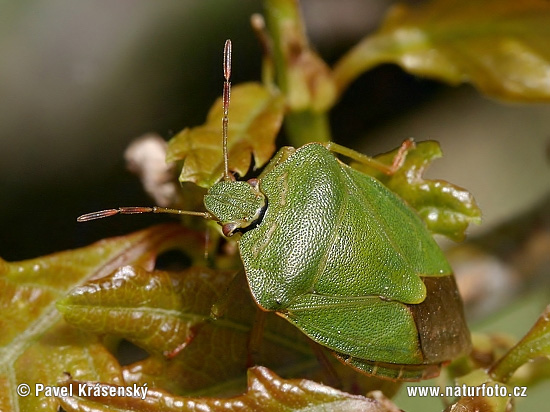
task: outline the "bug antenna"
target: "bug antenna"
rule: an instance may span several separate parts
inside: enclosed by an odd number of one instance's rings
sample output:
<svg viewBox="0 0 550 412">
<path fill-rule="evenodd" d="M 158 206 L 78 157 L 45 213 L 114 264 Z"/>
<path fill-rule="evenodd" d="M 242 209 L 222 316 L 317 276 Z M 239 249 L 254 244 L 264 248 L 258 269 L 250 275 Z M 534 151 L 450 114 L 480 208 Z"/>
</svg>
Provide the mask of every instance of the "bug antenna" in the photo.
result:
<svg viewBox="0 0 550 412">
<path fill-rule="evenodd" d="M 227 39 L 225 43 L 224 50 L 223 69 L 224 73 L 223 102 L 222 134 L 223 155 L 224 161 L 224 180 L 232 180 L 229 174 L 227 141 L 228 137 L 228 114 L 231 90 L 231 84 L 230 80 L 231 74 L 231 65 L 232 45 L 231 40 Z"/>
<path fill-rule="evenodd" d="M 131 214 L 154 213 L 174 214 L 181 215 L 189 215 L 202 217 L 206 219 L 214 219 L 210 213 L 206 212 L 201 212 L 187 211 L 161 207 L 121 207 L 114 209 L 110 209 L 88 213 L 80 216 L 77 219 L 78 222 L 84 222 L 112 216 L 118 214 Z"/>
<path fill-rule="evenodd" d="M 228 112 L 230 100 L 231 88 L 231 65 L 232 45 L 231 40 L 227 39 L 225 43 L 224 48 L 223 69 L 224 75 L 223 100 L 222 137 L 223 146 L 224 168 L 224 175 L 223 177 L 225 181 L 234 180 L 229 172 L 228 161 L 228 151 L 227 147 L 228 131 Z M 132 214 L 155 213 L 198 216 L 210 220 L 217 220 L 213 215 L 208 212 L 203 212 L 187 211 L 176 209 L 161 207 L 118 207 L 120 208 L 108 209 L 89 213 L 82 215 L 77 218 L 77 222 L 84 222 L 109 217 L 118 214 Z"/>
</svg>

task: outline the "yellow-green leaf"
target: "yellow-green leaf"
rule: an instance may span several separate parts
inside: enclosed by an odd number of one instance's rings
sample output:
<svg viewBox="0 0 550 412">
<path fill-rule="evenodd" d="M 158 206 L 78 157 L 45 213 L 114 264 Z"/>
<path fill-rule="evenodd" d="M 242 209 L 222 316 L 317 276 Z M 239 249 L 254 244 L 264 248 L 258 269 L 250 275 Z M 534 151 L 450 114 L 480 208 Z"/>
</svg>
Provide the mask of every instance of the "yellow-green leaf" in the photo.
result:
<svg viewBox="0 0 550 412">
<path fill-rule="evenodd" d="M 442 156 L 439 143 L 431 140 L 418 143 L 408 151 L 403 165 L 393 174 L 387 175 L 374 168 L 362 164 L 352 163 L 353 167 L 375 177 L 406 201 L 422 218 L 431 232 L 444 235 L 456 241 L 462 240 L 465 235 L 465 231 L 470 223 L 479 223 L 481 219 L 481 212 L 471 193 L 464 189 L 445 181 L 424 179 L 423 175 L 426 169 L 432 161 Z M 375 159 L 386 165 L 391 165 L 398 149 L 376 156 Z"/>
<path fill-rule="evenodd" d="M 76 286 L 88 280 L 103 277 L 120 265 L 131 264 L 152 265 L 156 254 L 175 243 L 184 243 L 190 232 L 178 225 L 161 225 L 129 235 L 103 240 L 84 248 L 62 252 L 34 259 L 10 263 L 0 260 L 0 357 L 0 410 L 4 412 L 22 410 L 58 411 L 55 398 L 44 393 L 35 394 L 36 384 L 55 385 L 63 378 L 66 372 L 79 379 L 100 380 L 105 382 L 120 383 L 122 375 L 118 363 L 98 341 L 96 337 L 88 333 L 73 329 L 64 322 L 54 303 Z M 18 396 L 16 389 L 19 384 L 28 384 L 32 394 L 26 397 Z"/>
<path fill-rule="evenodd" d="M 550 2 L 543 0 L 434 0 L 415 7 L 398 6 L 392 9 L 383 25 L 375 34 L 368 36 L 345 55 L 335 67 L 334 74 L 340 92 L 361 73 L 381 63 L 395 63 L 414 74 L 438 79 L 453 84 L 469 81 L 486 94 L 499 99 L 523 101 L 550 101 L 550 91 Z"/>
<path fill-rule="evenodd" d="M 480 368 L 458 378 L 456 387 L 462 395 L 456 402 L 448 407 L 444 412 L 505 412 L 513 410 L 513 396 L 518 397 L 525 396 L 522 390 L 527 388 L 526 383 L 533 385 L 534 381 L 529 382 L 529 378 L 536 377 L 520 373 L 526 381 L 521 382 L 522 377 L 518 378 L 521 383 L 510 381 L 514 379 L 513 375 L 520 366 L 528 364 L 533 365 L 535 360 L 542 358 L 550 359 L 550 305 L 548 305 L 532 327 L 521 340 L 488 368 L 484 365 Z M 484 346 L 490 346 L 495 344 L 496 340 L 492 342 L 477 340 Z M 548 370 L 546 361 L 539 370 L 544 372 Z M 491 351 L 487 351 L 488 359 L 495 355 Z M 468 393 L 459 390 L 463 387 L 469 387 Z M 475 358 L 483 359 L 478 355 L 484 353 L 475 349 L 478 354 Z"/>
<path fill-rule="evenodd" d="M 284 100 L 282 96 L 275 94 L 260 84 L 251 82 L 235 86 L 232 90 L 228 130 L 228 147 L 229 169 L 243 176 L 249 171 L 253 156 L 256 169 L 265 164 L 271 157 L 275 150 L 274 141 L 282 123 L 283 118 Z M 205 125 L 185 129 L 172 138 L 169 143 L 167 155 L 167 162 L 183 160 L 183 168 L 179 178 L 181 182 L 193 182 L 202 187 L 210 187 L 223 175 L 222 137 L 222 124 L 223 108 L 221 98 L 218 98 L 210 110 Z"/>
<path fill-rule="evenodd" d="M 539 357 L 545 357 L 550 359 L 550 305 L 548 305 L 533 326 L 525 336 L 497 362 L 489 369 L 489 373 L 493 379 L 502 382 L 507 382 L 514 372 L 522 365 Z"/>
<path fill-rule="evenodd" d="M 7 387 L 1 389 L 0 400 L 0 411 L 58 411 L 58 403 L 53 393 L 54 388 L 69 374 L 79 379 L 99 380 L 116 384 L 123 384 L 123 378 L 120 365 L 114 357 L 101 343 L 98 338 L 90 334 L 71 327 L 61 320 L 48 330 L 21 355 L 11 366 L 14 375 L 7 373 L 5 377 L 15 379 Z M 30 392 L 28 396 L 16 396 L 13 392 L 16 386 L 25 384 L 29 385 Z M 11 392 L 12 396 L 5 396 Z"/>
<path fill-rule="evenodd" d="M 513 401 L 512 397 L 505 396 L 501 396 L 503 390 L 510 395 L 512 392 L 512 388 L 494 380 L 488 374 L 486 370 L 481 369 L 477 369 L 457 379 L 457 383 L 455 387 L 461 389 L 467 387 L 470 393 L 464 392 L 456 402 L 448 407 L 444 412 L 508 412 L 512 410 Z M 487 395 L 491 392 L 491 396 Z"/>
</svg>

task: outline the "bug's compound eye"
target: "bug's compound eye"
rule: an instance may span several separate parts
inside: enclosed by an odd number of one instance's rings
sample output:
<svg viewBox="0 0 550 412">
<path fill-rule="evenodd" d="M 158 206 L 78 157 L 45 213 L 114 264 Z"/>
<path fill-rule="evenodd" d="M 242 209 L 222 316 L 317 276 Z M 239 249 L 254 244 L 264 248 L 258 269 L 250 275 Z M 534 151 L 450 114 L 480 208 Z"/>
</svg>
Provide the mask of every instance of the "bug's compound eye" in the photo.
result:
<svg viewBox="0 0 550 412">
<path fill-rule="evenodd" d="M 222 227 L 222 231 L 225 237 L 231 237 L 233 236 L 235 232 L 239 227 L 235 222 L 231 222 L 231 223 L 224 224 Z"/>
<path fill-rule="evenodd" d="M 247 183 L 255 189 L 258 189 L 259 185 L 259 179 L 255 178 L 252 178 L 248 180 Z"/>
</svg>

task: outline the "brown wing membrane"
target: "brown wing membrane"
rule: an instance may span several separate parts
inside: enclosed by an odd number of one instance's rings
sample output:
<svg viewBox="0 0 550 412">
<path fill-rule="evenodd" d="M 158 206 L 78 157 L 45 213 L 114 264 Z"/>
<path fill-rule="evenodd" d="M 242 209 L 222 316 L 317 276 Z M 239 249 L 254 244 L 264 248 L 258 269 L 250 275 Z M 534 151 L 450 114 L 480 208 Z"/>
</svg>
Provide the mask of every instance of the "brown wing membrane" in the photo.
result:
<svg viewBox="0 0 550 412">
<path fill-rule="evenodd" d="M 418 330 L 421 349 L 425 359 L 424 363 L 437 363 L 453 359 L 463 354 L 467 354 L 471 348 L 470 334 L 464 316 L 463 304 L 459 294 L 454 276 L 446 276 L 438 277 L 431 276 L 422 278 L 427 290 L 427 297 L 421 304 L 408 305 L 414 318 Z"/>
</svg>

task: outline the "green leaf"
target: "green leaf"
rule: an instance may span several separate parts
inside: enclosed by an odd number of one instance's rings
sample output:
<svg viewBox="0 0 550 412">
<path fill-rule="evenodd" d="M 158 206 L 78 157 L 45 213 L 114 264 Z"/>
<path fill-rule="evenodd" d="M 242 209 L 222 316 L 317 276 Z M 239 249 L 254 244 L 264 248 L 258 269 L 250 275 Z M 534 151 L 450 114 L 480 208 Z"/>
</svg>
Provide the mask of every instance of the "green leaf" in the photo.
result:
<svg viewBox="0 0 550 412">
<path fill-rule="evenodd" d="M 469 373 L 458 378 L 456 387 L 460 389 L 463 385 L 471 388 L 468 395 L 463 394 L 455 403 L 444 411 L 449 412 L 461 411 L 470 412 L 482 411 L 493 412 L 506 412 L 511 410 L 513 400 L 511 396 L 514 388 L 520 388 L 528 384 L 532 386 L 535 382 L 522 372 L 519 381 L 512 381 L 514 372 L 521 366 L 528 364 L 532 366 L 535 360 L 542 358 L 550 359 L 550 305 L 548 305 L 533 326 L 523 338 L 488 368 L 485 364 Z M 470 357 L 476 360 L 476 364 L 481 359 L 490 359 L 494 356 L 493 349 L 502 349 L 498 346 L 507 346 L 507 342 L 502 340 L 502 336 L 492 336 L 491 341 L 486 337 L 476 343 L 481 345 L 474 349 L 476 355 Z M 493 395 L 489 393 L 489 387 L 497 394 L 501 393 L 504 386 L 509 396 Z M 539 365 L 539 373 L 548 371 L 547 364 Z"/>
<path fill-rule="evenodd" d="M 229 169 L 243 176 L 249 171 L 253 155 L 255 168 L 261 167 L 270 159 L 275 150 L 274 141 L 282 123 L 283 118 L 284 100 L 282 96 L 274 94 L 258 83 L 246 83 L 233 87 L 231 97 L 231 105 L 229 111 L 228 140 L 228 147 Z M 183 160 L 183 167 L 179 178 L 180 182 L 193 182 L 202 187 L 210 187 L 223 175 L 222 135 L 222 124 L 223 108 L 221 98 L 218 98 L 210 110 L 205 125 L 185 129 L 172 138 L 169 142 L 167 156 L 167 162 Z"/>
<path fill-rule="evenodd" d="M 425 141 L 418 143 L 408 151 L 403 165 L 392 175 L 387 175 L 374 168 L 358 163 L 351 163 L 353 167 L 376 178 L 406 201 L 420 216 L 426 223 L 429 230 L 433 233 L 441 234 L 458 241 L 464 239 L 465 231 L 470 223 L 479 223 L 481 219 L 481 212 L 472 195 L 464 189 L 442 180 L 428 180 L 423 178 L 424 172 L 432 161 L 442 156 L 439 144 L 434 141 Z M 375 159 L 387 165 L 391 165 L 395 156 L 399 149 L 376 156 Z"/>
<path fill-rule="evenodd" d="M 87 280 L 104 276 L 120 265 L 134 263 L 150 267 L 156 254 L 176 243 L 185 243 L 190 233 L 178 225 L 162 225 L 128 235 L 100 241 L 88 247 L 23 261 L 10 263 L 0 260 L 0 327 L 2 331 L 0 338 L 0 411 L 31 410 L 57 411 L 56 398 L 34 393 L 36 383 L 55 386 L 67 372 L 79 379 L 100 380 L 105 382 L 122 383 L 120 366 L 94 335 L 68 327 L 55 307 L 55 301 L 64 296 L 68 291 Z M 16 386 L 22 383 L 29 384 L 32 396 L 22 397 L 17 395 Z M 193 243 L 199 243 L 195 235 Z"/>
<path fill-rule="evenodd" d="M 514 372 L 521 366 L 538 357 L 545 357 L 550 359 L 550 305 L 548 305 L 537 321 L 525 336 L 497 362 L 489 370 L 489 374 L 496 380 L 502 382 L 507 382 Z"/>
<path fill-rule="evenodd" d="M 501 99 L 521 101 L 550 101 L 550 49 L 548 43 L 550 36 L 550 2 L 543 0 L 434 0 L 416 7 L 398 6 L 392 9 L 381 28 L 375 34 L 368 36 L 342 58 L 334 70 L 334 76 L 341 93 L 357 76 L 377 65 L 384 63 L 395 63 L 414 74 L 438 79 L 455 85 L 464 82 L 470 82 L 489 96 Z"/>
<path fill-rule="evenodd" d="M 68 412 L 75 412 L 85 410 L 106 411 L 201 411 L 208 410 L 212 411 L 233 410 L 268 411 L 306 411 L 311 412 L 333 410 L 342 411 L 389 412 L 398 410 L 390 401 L 382 397 L 378 400 L 355 395 L 351 395 L 317 383 L 303 379 L 284 380 L 265 367 L 253 367 L 248 372 L 248 389 L 245 394 L 231 398 L 184 398 L 171 395 L 161 390 L 148 390 L 145 399 L 138 397 L 119 397 L 93 396 L 94 384 L 89 384 L 92 390 L 92 396 L 77 396 L 79 387 L 86 384 L 76 381 L 70 381 L 64 384 L 68 387 L 73 385 L 73 396 L 62 397 L 60 401 L 63 408 Z M 113 385 L 101 385 L 108 391 L 110 387 L 117 388 Z"/>
</svg>

